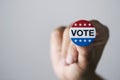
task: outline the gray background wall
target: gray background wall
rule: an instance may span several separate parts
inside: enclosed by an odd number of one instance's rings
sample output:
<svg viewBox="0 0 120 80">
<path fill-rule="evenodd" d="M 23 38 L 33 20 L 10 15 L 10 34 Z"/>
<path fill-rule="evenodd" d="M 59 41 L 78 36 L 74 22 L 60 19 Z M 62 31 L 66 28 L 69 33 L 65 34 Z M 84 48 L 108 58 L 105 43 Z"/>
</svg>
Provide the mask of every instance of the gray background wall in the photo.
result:
<svg viewBox="0 0 120 80">
<path fill-rule="evenodd" d="M 49 46 L 50 34 L 52 30 L 56 27 L 60 25 L 68 25 L 72 22 L 81 19 L 96 19 L 100 21 L 104 24 L 107 25 L 110 30 L 110 38 L 108 43 L 104 51 L 104 53 L 100 62 L 97 69 L 97 72 L 102 76 L 108 80 L 120 80 L 120 64 L 119 60 L 120 54 L 120 42 L 119 44 L 120 38 L 119 32 L 120 28 L 120 0 L 0 0 L 0 80 L 57 80 L 53 72 L 49 56 Z"/>
</svg>

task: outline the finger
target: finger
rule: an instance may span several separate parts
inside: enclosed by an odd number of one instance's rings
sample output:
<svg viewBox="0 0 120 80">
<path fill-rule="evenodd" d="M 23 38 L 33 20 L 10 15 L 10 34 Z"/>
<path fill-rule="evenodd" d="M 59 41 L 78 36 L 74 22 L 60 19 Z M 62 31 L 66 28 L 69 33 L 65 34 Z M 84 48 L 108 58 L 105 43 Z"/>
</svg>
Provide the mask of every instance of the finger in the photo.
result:
<svg viewBox="0 0 120 80">
<path fill-rule="evenodd" d="M 92 54 L 90 56 L 89 64 L 91 67 L 91 69 L 95 69 L 100 58 L 102 54 L 102 52 L 107 41 L 109 36 L 109 31 L 107 27 L 99 22 L 95 20 L 91 20 L 93 21 L 89 21 L 95 26 L 97 34 L 96 35 L 95 41 L 90 45 L 91 47 L 92 48 L 90 53 L 88 54 Z"/>
<path fill-rule="evenodd" d="M 94 20 L 89 21 L 95 26 L 96 30 L 96 39 L 95 37 L 94 45 L 98 46 L 99 45 L 105 44 L 107 42 L 109 35 L 109 31 L 107 27 L 99 22 L 100 21 Z"/>
<path fill-rule="evenodd" d="M 68 50 L 68 48 L 70 44 L 69 29 L 71 28 L 67 27 L 64 31 L 63 36 L 62 49 L 62 58 L 65 58 Z"/>
<path fill-rule="evenodd" d="M 77 62 L 78 58 L 78 52 L 75 45 L 71 42 L 69 46 L 66 58 L 66 62 L 67 64 L 71 64 Z"/>
<path fill-rule="evenodd" d="M 51 42 L 52 50 L 61 51 L 62 40 L 63 34 L 65 27 L 60 27 L 56 29 L 52 32 L 51 38 Z"/>
<path fill-rule="evenodd" d="M 77 46 L 76 48 L 77 48 L 79 54 L 78 57 L 78 63 L 80 67 L 80 68 L 85 69 L 86 68 L 88 63 L 89 53 L 90 48 L 88 47 L 81 47 Z"/>
<path fill-rule="evenodd" d="M 64 32 L 65 27 L 60 27 L 56 29 L 52 32 L 51 39 L 51 55 L 52 59 L 58 59 L 60 55 L 62 43 L 63 32 Z M 53 60 L 51 61 L 55 61 L 57 60 Z"/>
</svg>

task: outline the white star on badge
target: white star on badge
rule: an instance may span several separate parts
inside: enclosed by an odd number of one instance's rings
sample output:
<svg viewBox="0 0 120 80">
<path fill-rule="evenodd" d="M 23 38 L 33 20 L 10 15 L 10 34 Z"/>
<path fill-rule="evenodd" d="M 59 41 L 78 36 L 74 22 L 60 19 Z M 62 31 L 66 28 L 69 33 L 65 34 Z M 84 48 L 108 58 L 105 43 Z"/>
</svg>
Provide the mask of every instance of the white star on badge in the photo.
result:
<svg viewBox="0 0 120 80">
<path fill-rule="evenodd" d="M 79 24 L 79 26 L 82 26 L 82 24 Z"/>
<path fill-rule="evenodd" d="M 88 25 L 91 26 L 90 22 Z"/>
<path fill-rule="evenodd" d="M 86 39 L 83 41 L 86 42 Z"/>
<path fill-rule="evenodd" d="M 86 26 L 86 24 L 83 25 Z"/>
<path fill-rule="evenodd" d="M 81 38 L 79 41 L 80 42 L 82 42 Z"/>
<path fill-rule="evenodd" d="M 76 38 L 74 41 L 77 42 Z"/>
<path fill-rule="evenodd" d="M 77 26 L 77 24 L 74 25 Z"/>
<path fill-rule="evenodd" d="M 90 42 L 91 42 L 91 40 L 87 40 Z"/>
</svg>

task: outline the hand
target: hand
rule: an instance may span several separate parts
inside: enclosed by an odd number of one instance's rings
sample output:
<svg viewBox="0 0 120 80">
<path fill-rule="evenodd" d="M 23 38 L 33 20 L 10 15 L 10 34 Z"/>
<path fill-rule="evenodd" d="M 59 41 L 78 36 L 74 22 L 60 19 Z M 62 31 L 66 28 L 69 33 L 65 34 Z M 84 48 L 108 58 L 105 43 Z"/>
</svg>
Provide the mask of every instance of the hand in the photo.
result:
<svg viewBox="0 0 120 80">
<path fill-rule="evenodd" d="M 70 27 L 60 27 L 52 32 L 51 39 L 51 57 L 53 65 L 54 70 L 57 76 L 60 80 L 101 80 L 97 75 L 96 77 L 95 70 L 96 68 L 101 56 L 105 45 L 107 41 L 109 36 L 109 32 L 107 27 L 103 25 L 99 22 L 95 20 L 91 20 L 90 22 L 95 26 L 96 30 L 96 38 L 95 40 L 90 46 L 84 47 L 77 46 L 72 43 L 69 37 L 69 31 Z"/>
</svg>

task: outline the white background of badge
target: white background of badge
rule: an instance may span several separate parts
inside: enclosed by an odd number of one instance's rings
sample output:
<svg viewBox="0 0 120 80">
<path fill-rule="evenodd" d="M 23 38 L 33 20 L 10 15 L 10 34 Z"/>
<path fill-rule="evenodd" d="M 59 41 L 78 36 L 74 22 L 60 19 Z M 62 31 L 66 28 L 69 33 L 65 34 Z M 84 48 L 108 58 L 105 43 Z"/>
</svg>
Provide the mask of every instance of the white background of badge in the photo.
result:
<svg viewBox="0 0 120 80">
<path fill-rule="evenodd" d="M 95 28 L 70 28 L 69 34 L 70 34 L 70 38 L 95 38 L 96 35 L 96 31 Z M 92 31 L 93 34 L 92 35 L 94 35 L 94 36 L 89 36 L 89 30 L 94 30 Z M 71 31 L 70 31 L 73 30 L 73 33 L 75 32 L 76 29 L 76 33 L 74 37 Z M 78 36 L 77 33 L 79 33 L 81 35 L 81 34 L 84 34 L 82 36 Z M 83 30 L 88 30 L 86 33 Z M 81 31 L 77 32 L 78 30 L 81 30 Z M 87 36 L 84 35 L 87 34 Z M 81 31 L 82 31 L 82 32 Z"/>
<path fill-rule="evenodd" d="M 120 43 L 119 44 L 120 38 L 119 39 L 120 21 L 120 0 L 68 0 L 0 0 L 0 80 L 57 80 L 54 74 L 53 73 L 49 57 L 49 46 L 50 34 L 52 30 L 60 25 L 69 25 L 70 23 L 79 19 L 97 19 L 109 27 L 110 31 L 110 38 L 108 43 L 104 51 L 104 53 L 98 66 L 97 71 L 99 74 L 108 80 L 120 80 L 120 61 L 119 63 L 120 55 L 120 47 L 119 49 Z"/>
</svg>

